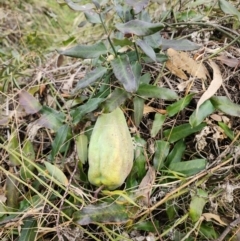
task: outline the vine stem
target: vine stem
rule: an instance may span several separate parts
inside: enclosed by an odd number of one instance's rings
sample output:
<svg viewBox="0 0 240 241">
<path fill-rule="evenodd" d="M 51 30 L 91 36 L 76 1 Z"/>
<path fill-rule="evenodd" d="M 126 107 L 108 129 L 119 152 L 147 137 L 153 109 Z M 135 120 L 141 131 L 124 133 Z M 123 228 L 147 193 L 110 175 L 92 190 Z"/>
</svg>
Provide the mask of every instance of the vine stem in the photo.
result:
<svg viewBox="0 0 240 241">
<path fill-rule="evenodd" d="M 217 30 L 221 32 L 227 36 L 232 39 L 235 39 L 235 37 L 227 31 L 225 30 L 220 26 L 216 24 L 212 24 L 203 22 L 191 22 L 187 23 L 183 22 L 178 22 L 180 23 L 166 24 L 165 22 L 166 26 L 167 26 L 171 28 L 171 27 L 175 27 L 181 25 L 194 25 L 205 26 L 212 27 Z M 234 33 L 231 29 L 231 32 L 239 37 L 240 35 L 239 33 L 238 35 L 238 33 L 234 31 Z M 239 40 L 238 42 L 240 42 Z"/>
<path fill-rule="evenodd" d="M 117 57 L 117 53 L 110 38 L 109 34 L 105 25 L 102 18 L 101 13 L 98 13 L 101 23 L 107 36 L 107 38 L 111 46 L 111 47 L 113 50 L 115 57 Z"/>
</svg>

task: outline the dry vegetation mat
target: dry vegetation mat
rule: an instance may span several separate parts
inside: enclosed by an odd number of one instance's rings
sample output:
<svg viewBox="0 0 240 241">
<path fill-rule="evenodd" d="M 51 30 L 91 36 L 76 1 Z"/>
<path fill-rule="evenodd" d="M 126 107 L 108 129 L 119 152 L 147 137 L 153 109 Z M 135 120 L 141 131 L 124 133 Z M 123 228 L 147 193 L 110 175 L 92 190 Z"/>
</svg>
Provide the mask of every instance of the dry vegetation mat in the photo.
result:
<svg viewBox="0 0 240 241">
<path fill-rule="evenodd" d="M 240 6 L 238 1 L 219 0 L 213 1 L 178 1 L 122 0 L 80 1 L 62 0 L 43 3 L 32 1 L 6 3 L 0 0 L 0 57 L 0 236 L 2 241 L 15 240 L 21 241 L 30 240 L 120 240 L 149 241 L 240 240 L 240 181 L 240 136 Z"/>
</svg>

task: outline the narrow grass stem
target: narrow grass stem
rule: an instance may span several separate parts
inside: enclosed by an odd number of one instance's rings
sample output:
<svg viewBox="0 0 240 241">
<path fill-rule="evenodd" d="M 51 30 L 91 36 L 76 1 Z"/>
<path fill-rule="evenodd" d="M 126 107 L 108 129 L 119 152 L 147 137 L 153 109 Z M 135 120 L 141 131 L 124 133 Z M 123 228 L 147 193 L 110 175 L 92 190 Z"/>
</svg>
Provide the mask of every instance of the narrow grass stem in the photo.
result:
<svg viewBox="0 0 240 241">
<path fill-rule="evenodd" d="M 98 13 L 99 17 L 105 32 L 107 36 L 107 38 L 111 46 L 111 47 L 113 50 L 115 57 L 117 57 L 117 53 L 110 38 L 110 37 L 105 24 L 102 18 L 101 13 Z"/>
<path fill-rule="evenodd" d="M 239 40 L 240 40 L 240 35 L 237 37 L 232 41 L 228 44 L 222 48 L 218 50 L 214 53 L 207 57 L 202 60 L 203 61 L 208 60 L 206 59 L 210 59 L 222 52 L 232 45 Z"/>
<path fill-rule="evenodd" d="M 203 22 L 177 22 L 179 23 L 167 24 L 166 25 L 171 28 L 172 27 L 176 27 L 180 25 L 188 25 L 186 26 L 193 25 L 206 26 L 211 27 L 221 32 L 227 36 L 232 39 L 235 39 L 235 37 L 225 30 L 220 26 L 216 24 L 212 24 Z M 240 34 L 239 34 L 235 32 L 233 32 L 235 35 L 240 36 Z M 239 40 L 238 42 L 240 42 Z"/>
</svg>

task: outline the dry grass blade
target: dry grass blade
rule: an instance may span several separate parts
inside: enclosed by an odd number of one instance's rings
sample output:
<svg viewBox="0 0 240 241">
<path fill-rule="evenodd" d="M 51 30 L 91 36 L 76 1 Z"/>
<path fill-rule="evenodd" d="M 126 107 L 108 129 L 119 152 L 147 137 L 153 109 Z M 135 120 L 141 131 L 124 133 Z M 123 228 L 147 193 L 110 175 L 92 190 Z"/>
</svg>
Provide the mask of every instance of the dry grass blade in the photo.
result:
<svg viewBox="0 0 240 241">
<path fill-rule="evenodd" d="M 219 68 L 216 63 L 210 60 L 209 62 L 211 67 L 212 67 L 213 71 L 213 79 L 209 87 L 204 94 L 203 94 L 198 102 L 196 111 L 198 112 L 199 107 L 207 100 L 213 96 L 221 86 L 223 81 L 222 78 L 222 76 Z"/>
</svg>

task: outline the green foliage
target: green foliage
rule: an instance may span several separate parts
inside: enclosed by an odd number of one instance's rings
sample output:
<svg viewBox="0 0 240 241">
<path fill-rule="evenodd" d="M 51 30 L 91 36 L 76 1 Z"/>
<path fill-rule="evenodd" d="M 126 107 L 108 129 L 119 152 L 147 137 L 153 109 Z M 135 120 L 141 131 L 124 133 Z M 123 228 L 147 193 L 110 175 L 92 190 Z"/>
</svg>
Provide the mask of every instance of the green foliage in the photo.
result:
<svg viewBox="0 0 240 241">
<path fill-rule="evenodd" d="M 189 211 L 189 215 L 193 222 L 194 222 L 198 221 L 201 215 L 202 215 L 203 209 L 207 201 L 207 195 L 206 191 L 205 191 L 201 189 L 197 189 L 197 193 L 196 194 L 192 196 L 192 199 L 190 203 Z"/>
<path fill-rule="evenodd" d="M 147 0 L 145 5 L 135 5 L 139 3 L 126 3 L 121 5 L 116 2 L 113 6 L 119 19 L 113 25 L 108 26 L 104 20 L 107 16 L 108 12 L 108 5 L 104 2 L 87 6 L 85 10 L 83 10 L 83 6 L 78 5 L 68 2 L 68 6 L 78 11 L 84 11 L 86 19 L 90 23 L 101 24 L 107 36 L 107 40 L 101 41 L 92 45 L 78 45 L 62 51 L 59 49 L 59 53 L 63 55 L 85 59 L 97 59 L 93 65 L 93 70 L 90 70 L 82 80 L 77 85 L 73 91 L 76 95 L 83 88 L 99 83 L 99 81 L 105 82 L 105 79 L 110 75 L 114 75 L 115 78 L 111 78 L 110 83 L 115 83 L 116 78 L 127 93 L 128 92 L 132 95 L 128 98 L 137 94 L 143 97 L 150 97 L 167 99 L 171 100 L 177 98 L 177 94 L 172 91 L 152 85 L 146 86 L 140 82 L 142 76 L 142 67 L 144 63 L 144 59 L 147 55 L 153 62 L 157 62 L 160 60 L 157 56 L 160 43 L 154 47 L 153 46 L 146 37 L 154 35 L 165 26 L 163 23 L 151 23 L 151 18 L 145 8 L 148 4 Z M 159 61 L 165 62 L 168 59 L 166 58 Z M 126 48 L 125 52 L 122 52 L 123 47 Z M 131 10 L 131 5 L 134 9 L 134 11 Z M 98 95 L 97 91 L 94 95 Z M 136 123 L 140 123 L 138 119 Z M 118 22 L 123 20 L 123 23 Z M 118 103 L 120 106 L 121 102 Z"/>
</svg>

